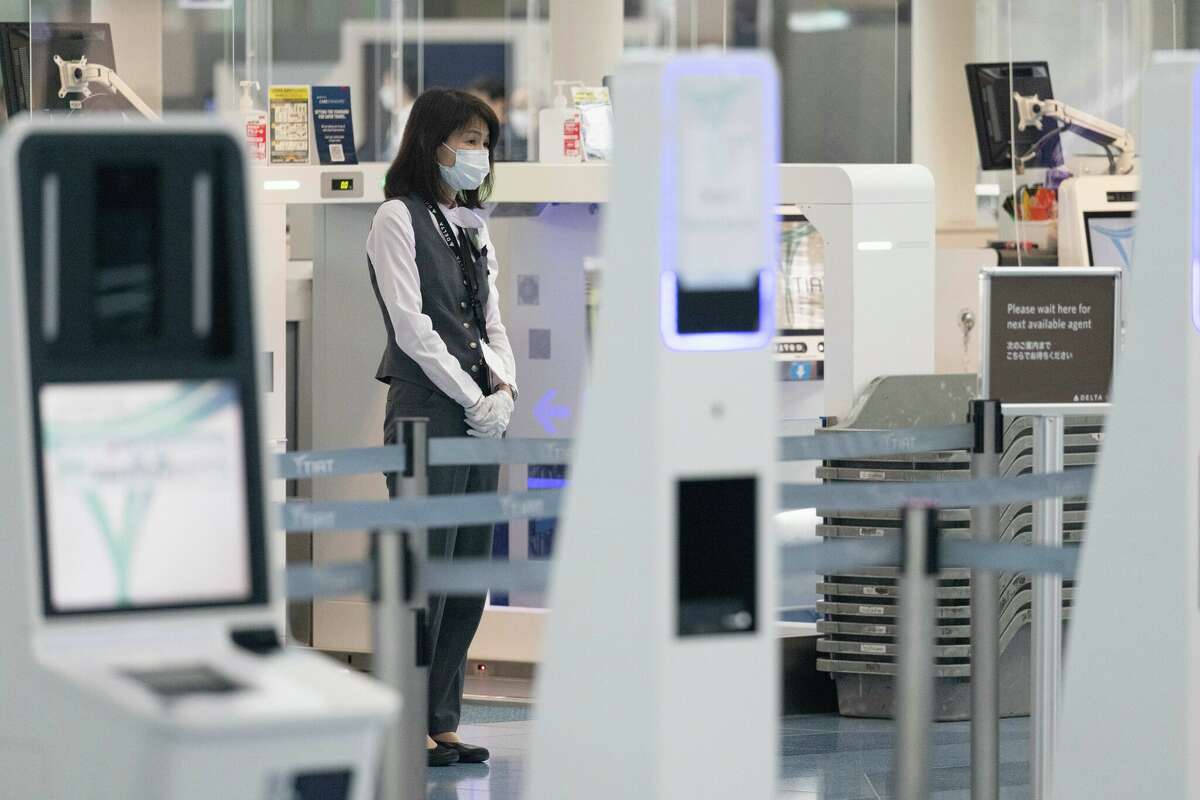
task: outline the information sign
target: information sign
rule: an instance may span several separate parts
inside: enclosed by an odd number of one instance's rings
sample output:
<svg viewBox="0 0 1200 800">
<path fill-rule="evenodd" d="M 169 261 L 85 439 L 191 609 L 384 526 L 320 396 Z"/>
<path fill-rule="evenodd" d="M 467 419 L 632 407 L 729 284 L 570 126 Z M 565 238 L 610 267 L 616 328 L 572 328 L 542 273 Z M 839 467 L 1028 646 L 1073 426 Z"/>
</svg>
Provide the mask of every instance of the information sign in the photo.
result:
<svg viewBox="0 0 1200 800">
<path fill-rule="evenodd" d="M 985 271 L 982 276 L 982 304 L 985 326 L 981 396 L 999 400 L 1006 405 L 1061 406 L 1108 403 L 1120 330 L 1120 270 L 1108 269 L 1047 269 L 1003 268 Z"/>
</svg>

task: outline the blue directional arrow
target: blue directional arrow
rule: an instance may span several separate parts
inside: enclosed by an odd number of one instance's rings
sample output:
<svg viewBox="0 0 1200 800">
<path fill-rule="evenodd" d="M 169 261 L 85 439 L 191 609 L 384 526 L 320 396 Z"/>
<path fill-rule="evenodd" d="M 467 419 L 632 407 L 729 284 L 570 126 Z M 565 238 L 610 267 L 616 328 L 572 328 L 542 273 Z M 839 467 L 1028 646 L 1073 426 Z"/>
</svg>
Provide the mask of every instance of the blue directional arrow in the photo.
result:
<svg viewBox="0 0 1200 800">
<path fill-rule="evenodd" d="M 533 413 L 535 418 L 547 434 L 556 435 L 558 430 L 555 420 L 569 418 L 571 412 L 568 406 L 554 403 L 558 391 L 553 388 L 541 397 L 533 409 Z"/>
</svg>

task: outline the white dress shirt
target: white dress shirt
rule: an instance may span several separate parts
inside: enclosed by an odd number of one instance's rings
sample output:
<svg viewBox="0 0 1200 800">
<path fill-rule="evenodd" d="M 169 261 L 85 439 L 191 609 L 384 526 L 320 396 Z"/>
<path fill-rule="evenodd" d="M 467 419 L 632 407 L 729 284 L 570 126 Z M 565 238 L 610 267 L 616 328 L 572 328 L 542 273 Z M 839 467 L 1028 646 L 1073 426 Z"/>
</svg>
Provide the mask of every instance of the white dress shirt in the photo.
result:
<svg viewBox="0 0 1200 800">
<path fill-rule="evenodd" d="M 431 318 L 422 312 L 422 301 L 416 257 L 414 227 L 408 207 L 397 199 L 382 204 L 375 215 L 366 245 L 367 253 L 374 267 L 379 290 L 390 318 L 398 348 L 414 360 L 437 388 L 463 406 L 471 407 L 484 396 L 471 374 L 464 370 L 434 329 Z M 488 279 L 489 292 L 485 310 L 487 341 L 481 342 L 482 354 L 495 383 L 508 384 L 516 394 L 516 370 L 514 354 L 500 316 L 499 297 L 496 283 L 499 266 L 485 221 L 472 209 L 439 205 L 448 222 L 472 235 L 477 248 L 487 247 Z"/>
</svg>

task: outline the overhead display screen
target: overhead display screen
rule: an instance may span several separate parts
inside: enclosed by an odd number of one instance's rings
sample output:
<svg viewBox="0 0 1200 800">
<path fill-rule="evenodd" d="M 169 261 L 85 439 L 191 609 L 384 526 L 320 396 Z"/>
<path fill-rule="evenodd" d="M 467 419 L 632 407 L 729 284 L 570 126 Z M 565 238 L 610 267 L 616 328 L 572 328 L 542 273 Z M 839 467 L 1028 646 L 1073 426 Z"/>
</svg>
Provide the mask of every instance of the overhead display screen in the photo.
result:
<svg viewBox="0 0 1200 800">
<path fill-rule="evenodd" d="M 50 613 L 110 611 L 248 602 L 252 597 L 252 587 L 242 410 L 236 384 L 230 380 L 47 384 L 39 391 L 43 528 Z"/>
</svg>

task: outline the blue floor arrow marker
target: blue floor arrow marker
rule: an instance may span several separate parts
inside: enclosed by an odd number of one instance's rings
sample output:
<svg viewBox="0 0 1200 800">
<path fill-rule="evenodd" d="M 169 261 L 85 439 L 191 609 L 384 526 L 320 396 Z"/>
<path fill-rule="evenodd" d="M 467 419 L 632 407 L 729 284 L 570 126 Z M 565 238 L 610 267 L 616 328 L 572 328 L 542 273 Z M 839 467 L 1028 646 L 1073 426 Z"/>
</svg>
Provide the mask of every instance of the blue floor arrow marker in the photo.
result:
<svg viewBox="0 0 1200 800">
<path fill-rule="evenodd" d="M 557 395 L 557 390 L 551 389 L 538 401 L 533 410 L 534 416 L 545 432 L 551 435 L 557 435 L 558 429 L 555 420 L 568 418 L 571 412 L 568 406 L 553 403 Z"/>
</svg>

